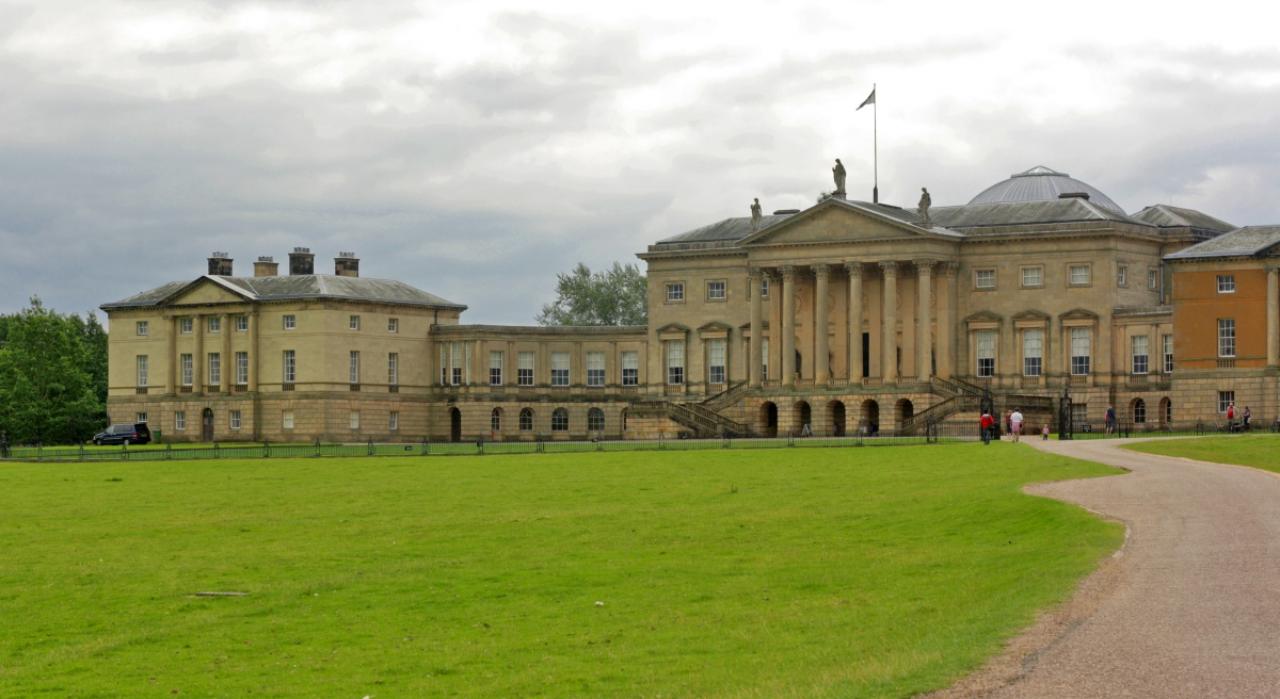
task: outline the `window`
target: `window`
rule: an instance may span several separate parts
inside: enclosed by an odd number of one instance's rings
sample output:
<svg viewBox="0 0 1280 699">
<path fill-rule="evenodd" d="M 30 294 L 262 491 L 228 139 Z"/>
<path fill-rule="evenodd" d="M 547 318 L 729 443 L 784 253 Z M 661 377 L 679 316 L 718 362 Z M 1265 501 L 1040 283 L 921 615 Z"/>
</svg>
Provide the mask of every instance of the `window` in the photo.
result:
<svg viewBox="0 0 1280 699">
<path fill-rule="evenodd" d="M 552 431 L 567 431 L 569 428 L 569 420 L 568 411 L 564 408 L 557 408 L 552 412 L 551 425 Z"/>
<path fill-rule="evenodd" d="M 145 337 L 149 335 L 149 321 L 137 321 L 135 325 L 136 325 L 136 335 L 138 336 Z"/>
<path fill-rule="evenodd" d="M 180 375 L 181 385 L 189 387 L 193 384 L 193 355 L 188 353 L 180 354 Z"/>
<path fill-rule="evenodd" d="M 236 331 L 241 332 L 247 331 L 249 327 L 249 319 L 247 315 L 241 314 L 236 316 L 235 325 Z"/>
<path fill-rule="evenodd" d="M 356 331 L 360 330 L 360 315 L 349 315 L 349 330 Z"/>
<path fill-rule="evenodd" d="M 638 353 L 634 351 L 627 351 L 622 353 L 621 357 L 622 369 L 622 386 L 638 386 Z"/>
<path fill-rule="evenodd" d="M 762 276 L 761 283 L 760 294 L 762 298 L 769 298 L 769 293 L 770 285 L 768 276 Z"/>
<path fill-rule="evenodd" d="M 707 282 L 707 299 L 711 301 L 721 301 L 726 299 L 726 282 L 723 280 L 713 280 Z"/>
<path fill-rule="evenodd" d="M 1164 414 L 1163 418 L 1166 425 L 1172 424 L 1172 418 L 1173 414 L 1172 409 L 1172 401 L 1166 398 L 1163 402 Z"/>
<path fill-rule="evenodd" d="M 518 426 L 520 431 L 531 431 L 533 428 L 533 421 L 534 417 L 533 412 L 530 408 L 523 408 L 518 415 Z"/>
<path fill-rule="evenodd" d="M 977 269 L 974 273 L 974 285 L 975 289 L 986 290 L 996 289 L 996 269 Z"/>
<path fill-rule="evenodd" d="M 242 423 L 242 415 L 241 410 L 229 410 L 229 427 L 233 430 L 240 430 Z"/>
<path fill-rule="evenodd" d="M 501 351 L 490 351 L 489 356 L 489 384 L 493 386 L 501 386 L 503 383 L 503 365 L 504 353 Z"/>
<path fill-rule="evenodd" d="M 1174 338 L 1172 334 L 1166 334 L 1162 336 L 1163 354 L 1163 370 L 1165 374 L 1173 373 L 1174 369 Z"/>
<path fill-rule="evenodd" d="M 357 351 L 349 351 L 349 383 L 353 385 L 360 385 L 360 353 Z"/>
<path fill-rule="evenodd" d="M 1225 414 L 1229 408 L 1235 403 L 1235 391 L 1218 391 L 1218 412 Z"/>
<path fill-rule="evenodd" d="M 1159 270 L 1153 268 L 1148 270 L 1147 283 L 1149 290 L 1159 290 Z"/>
<path fill-rule="evenodd" d="M 388 418 L 388 429 L 392 432 L 398 431 L 400 414 L 399 411 L 390 411 Z"/>
<path fill-rule="evenodd" d="M 1117 271 L 1117 287 L 1127 287 L 1127 265 L 1119 265 Z"/>
<path fill-rule="evenodd" d="M 491 431 L 495 433 L 501 432 L 502 416 L 502 410 L 499 408 L 494 408 L 491 413 L 490 423 Z"/>
<path fill-rule="evenodd" d="M 667 384 L 676 385 L 683 384 L 684 380 L 684 342 L 679 340 L 676 340 L 667 342 Z"/>
<path fill-rule="evenodd" d="M 551 385 L 558 387 L 565 387 L 570 385 L 570 356 L 568 352 L 553 352 L 551 355 Z"/>
<path fill-rule="evenodd" d="M 1149 369 L 1149 338 L 1146 334 L 1139 336 L 1135 336 L 1131 338 L 1132 352 L 1132 373 L 1136 375 L 1141 374 L 1147 374 Z"/>
<path fill-rule="evenodd" d="M 1069 286 L 1088 286 L 1091 282 L 1091 267 L 1087 264 L 1073 264 L 1069 266 Z"/>
<path fill-rule="evenodd" d="M 282 411 L 282 429 L 290 430 L 294 428 L 294 415 L 292 411 Z"/>
<path fill-rule="evenodd" d="M 208 353 L 208 377 L 207 384 L 211 386 L 220 384 L 221 378 L 220 353 Z"/>
<path fill-rule="evenodd" d="M 220 332 L 221 326 L 221 318 L 217 316 L 210 316 L 207 320 L 207 329 L 210 334 L 216 334 Z"/>
<path fill-rule="evenodd" d="M 600 432 L 605 429 L 605 416 L 603 410 L 599 408 L 591 408 L 588 412 L 587 417 L 588 431 Z"/>
<path fill-rule="evenodd" d="M 1043 286 L 1043 268 L 1038 266 L 1033 267 L 1024 267 L 1021 269 L 1022 281 L 1022 287 L 1027 288 L 1037 288 Z"/>
<path fill-rule="evenodd" d="M 182 334 L 191 334 L 193 331 L 193 319 L 190 317 L 184 317 L 179 319 L 179 332 Z"/>
<path fill-rule="evenodd" d="M 393 387 L 398 386 L 398 353 L 389 353 L 387 364 L 388 385 Z"/>
<path fill-rule="evenodd" d="M 1144 399 L 1136 399 L 1133 404 L 1132 411 L 1132 419 L 1135 424 L 1141 424 L 1146 422 L 1146 407 Z"/>
<path fill-rule="evenodd" d="M 995 330 L 983 330 L 976 333 L 976 343 L 977 358 L 976 371 L 978 377 L 994 377 L 995 357 L 997 334 Z"/>
<path fill-rule="evenodd" d="M 1070 331 L 1071 365 L 1071 375 L 1088 375 L 1090 371 L 1090 363 L 1091 337 L 1089 328 L 1075 327 Z"/>
<path fill-rule="evenodd" d="M 722 339 L 713 339 L 708 342 L 708 381 L 712 384 L 724 384 L 726 379 L 726 341 Z"/>
<path fill-rule="evenodd" d="M 248 383 L 249 370 L 248 357 L 248 352 L 236 352 L 234 356 L 235 366 L 235 381 L 237 385 L 244 385 Z"/>
<path fill-rule="evenodd" d="M 1218 293 L 1235 293 L 1236 287 L 1234 275 L 1217 275 L 1217 289 Z"/>
<path fill-rule="evenodd" d="M 294 350 L 283 350 L 283 383 L 291 384 L 296 381 L 296 355 Z"/>
<path fill-rule="evenodd" d="M 292 314 L 287 314 L 282 317 L 283 329 L 287 331 L 296 329 L 296 316 Z"/>
<path fill-rule="evenodd" d="M 136 387 L 146 387 L 148 384 L 148 355 L 138 355 L 136 358 Z"/>
<path fill-rule="evenodd" d="M 1234 319 L 1218 319 L 1218 356 L 1228 358 L 1236 356 L 1236 332 Z"/>
<path fill-rule="evenodd" d="M 606 362 L 604 352 L 589 352 L 586 354 L 587 376 L 587 385 L 590 387 L 603 387 L 605 384 L 605 370 Z"/>
<path fill-rule="evenodd" d="M 358 430 L 360 427 L 360 411 L 351 411 L 349 414 L 349 426 L 351 430 Z"/>
<path fill-rule="evenodd" d="M 398 318 L 388 318 L 387 325 L 387 331 L 390 333 L 398 333 L 399 325 Z"/>
<path fill-rule="evenodd" d="M 768 380 L 769 376 L 769 338 L 761 338 L 762 361 L 761 372 L 761 380 Z"/>
<path fill-rule="evenodd" d="M 666 284 L 666 299 L 667 303 L 679 303 L 684 301 L 684 282 L 671 282 Z"/>
<path fill-rule="evenodd" d="M 518 352 L 518 362 L 517 377 L 519 386 L 533 386 L 535 373 L 535 352 Z"/>
<path fill-rule="evenodd" d="M 186 425 L 185 411 L 175 411 L 174 416 L 174 425 L 175 431 L 185 431 Z"/>
<path fill-rule="evenodd" d="M 1023 376 L 1034 377 L 1041 376 L 1043 365 L 1043 347 L 1044 331 L 1039 329 L 1030 329 L 1023 332 Z"/>
<path fill-rule="evenodd" d="M 463 370 L 462 361 L 464 354 L 464 342 L 452 342 L 449 349 L 450 383 L 455 386 L 463 384 Z"/>
<path fill-rule="evenodd" d="M 147 412 L 137 412 L 135 416 L 135 422 L 142 423 L 148 422 L 148 416 Z"/>
</svg>

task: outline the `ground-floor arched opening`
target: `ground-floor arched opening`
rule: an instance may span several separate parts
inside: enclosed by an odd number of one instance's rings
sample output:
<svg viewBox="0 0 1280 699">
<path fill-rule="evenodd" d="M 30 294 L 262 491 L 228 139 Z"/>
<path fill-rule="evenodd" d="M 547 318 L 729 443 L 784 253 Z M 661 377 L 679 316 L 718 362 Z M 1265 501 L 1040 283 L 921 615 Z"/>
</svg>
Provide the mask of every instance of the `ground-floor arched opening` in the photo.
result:
<svg viewBox="0 0 1280 699">
<path fill-rule="evenodd" d="M 829 422 L 831 426 L 832 434 L 836 436 L 844 436 L 846 433 L 846 412 L 844 403 L 838 400 L 833 400 L 828 405 L 828 410 Z"/>
<path fill-rule="evenodd" d="M 776 404 L 772 402 L 766 401 L 761 405 L 759 421 L 761 433 L 768 437 L 776 437 L 778 426 L 778 410 Z"/>
<path fill-rule="evenodd" d="M 914 413 L 914 407 L 912 401 L 904 398 L 897 401 L 895 408 L 895 429 L 901 429 L 905 421 L 913 417 Z"/>
<path fill-rule="evenodd" d="M 1130 413 L 1132 421 L 1135 425 L 1144 425 L 1147 421 L 1147 410 L 1145 400 L 1141 398 L 1133 399 Z"/>
<path fill-rule="evenodd" d="M 492 439 L 501 439 L 502 426 L 503 410 L 495 407 L 491 412 L 490 420 L 491 434 Z"/>
<path fill-rule="evenodd" d="M 212 442 L 214 439 L 214 414 L 211 408 L 205 407 L 202 412 L 202 440 L 205 442 Z"/>
<path fill-rule="evenodd" d="M 450 409 L 450 441 L 455 442 L 460 442 L 462 433 L 462 418 L 460 410 L 455 407 Z"/>
<path fill-rule="evenodd" d="M 1159 419 L 1161 427 L 1167 428 L 1171 427 L 1172 421 L 1172 403 L 1170 398 L 1166 397 L 1159 402 Z"/>
<path fill-rule="evenodd" d="M 863 434 L 870 435 L 876 435 L 879 431 L 879 420 L 880 420 L 878 403 L 874 400 L 868 399 L 861 404 L 859 415 L 859 429 Z"/>
<path fill-rule="evenodd" d="M 793 407 L 793 428 L 795 434 L 812 434 L 812 411 L 808 402 L 804 401 L 797 401 Z"/>
</svg>

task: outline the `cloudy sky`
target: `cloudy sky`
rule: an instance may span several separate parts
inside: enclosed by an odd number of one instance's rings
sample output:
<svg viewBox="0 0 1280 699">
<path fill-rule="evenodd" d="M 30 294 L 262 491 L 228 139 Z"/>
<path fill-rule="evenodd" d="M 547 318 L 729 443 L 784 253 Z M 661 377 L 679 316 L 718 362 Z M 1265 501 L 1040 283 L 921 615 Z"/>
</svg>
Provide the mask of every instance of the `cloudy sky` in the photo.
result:
<svg viewBox="0 0 1280 699">
<path fill-rule="evenodd" d="M 217 2 L 0 0 L 0 312 L 16 311 L 34 293 L 59 310 L 81 311 L 167 281 L 196 277 L 211 250 L 230 251 L 242 273 L 259 254 L 283 259 L 294 245 L 310 245 L 326 272 L 339 249 L 358 253 L 365 276 L 396 278 L 470 306 L 469 322 L 528 323 L 551 294 L 555 274 L 582 260 L 593 266 L 631 260 L 652 241 L 726 217 L 744 215 L 754 195 L 769 209 L 807 206 L 829 183 L 832 157 L 847 163 L 851 196 L 871 197 L 871 110 L 854 111 L 875 82 L 879 85 L 881 199 L 911 206 L 925 185 L 938 205 L 963 203 L 987 185 L 1039 163 L 1063 170 L 1100 188 L 1131 212 L 1160 201 L 1201 209 L 1237 224 L 1280 222 L 1280 71 L 1275 12 L 1254 3 L 1219 2 L 1185 13 L 1173 3 L 1063 3 L 847 2 L 843 3 L 545 2 Z"/>
</svg>

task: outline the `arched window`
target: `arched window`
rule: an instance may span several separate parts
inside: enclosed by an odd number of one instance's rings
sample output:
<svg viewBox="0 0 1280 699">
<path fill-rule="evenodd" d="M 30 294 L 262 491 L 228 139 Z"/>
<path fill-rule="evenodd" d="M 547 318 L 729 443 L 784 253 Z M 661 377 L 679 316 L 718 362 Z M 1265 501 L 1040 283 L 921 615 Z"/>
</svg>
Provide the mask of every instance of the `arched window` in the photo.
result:
<svg viewBox="0 0 1280 699">
<path fill-rule="evenodd" d="M 1164 401 L 1164 421 L 1166 425 L 1172 424 L 1172 404 L 1171 400 L 1166 398 Z"/>
<path fill-rule="evenodd" d="M 1141 424 L 1146 422 L 1146 412 L 1145 401 L 1142 399 L 1136 399 L 1133 404 L 1133 420 L 1135 424 Z"/>
<path fill-rule="evenodd" d="M 494 408 L 491 413 L 491 431 L 496 432 L 500 432 L 502 427 L 502 408 Z"/>
<path fill-rule="evenodd" d="M 554 431 L 567 431 L 569 428 L 569 418 L 568 411 L 564 408 L 558 408 L 553 411 L 551 422 L 551 429 Z"/>
<path fill-rule="evenodd" d="M 627 424 L 628 410 L 625 408 L 620 411 L 620 421 L 621 429 L 625 432 L 627 428 Z"/>
<path fill-rule="evenodd" d="M 529 408 L 525 408 L 520 411 L 518 418 L 519 430 L 524 431 L 529 431 L 533 430 L 534 412 Z"/>
<path fill-rule="evenodd" d="M 605 428 L 605 416 L 603 411 L 599 408 L 591 408 L 588 412 L 587 418 L 589 431 L 603 431 Z"/>
</svg>

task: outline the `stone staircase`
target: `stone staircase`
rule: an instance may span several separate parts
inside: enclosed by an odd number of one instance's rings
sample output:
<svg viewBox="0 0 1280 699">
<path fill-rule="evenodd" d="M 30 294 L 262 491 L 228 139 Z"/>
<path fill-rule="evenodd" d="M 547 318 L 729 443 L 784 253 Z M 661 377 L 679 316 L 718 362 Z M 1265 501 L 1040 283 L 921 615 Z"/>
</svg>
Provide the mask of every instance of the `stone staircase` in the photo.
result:
<svg viewBox="0 0 1280 699">
<path fill-rule="evenodd" d="M 646 409 L 659 413 L 673 421 L 691 430 L 696 437 L 706 438 L 728 436 L 742 437 L 750 434 L 749 427 L 718 412 L 736 403 L 747 390 L 747 382 L 741 382 L 700 402 L 682 402 L 648 401 L 642 404 Z"/>
<path fill-rule="evenodd" d="M 935 377 L 930 379 L 930 391 L 943 399 L 939 402 L 903 421 L 898 433 L 905 435 L 920 434 L 931 424 L 939 424 L 962 413 L 977 414 L 981 409 L 981 403 L 987 389 L 958 379 L 943 379 Z M 1054 397 L 1007 392 L 997 389 L 990 392 L 996 414 L 1000 415 L 1005 411 L 1017 406 L 1027 416 L 1030 424 L 1052 421 L 1055 409 Z"/>
</svg>

